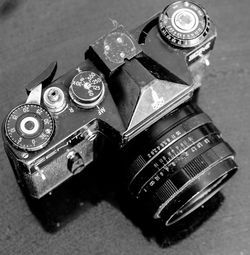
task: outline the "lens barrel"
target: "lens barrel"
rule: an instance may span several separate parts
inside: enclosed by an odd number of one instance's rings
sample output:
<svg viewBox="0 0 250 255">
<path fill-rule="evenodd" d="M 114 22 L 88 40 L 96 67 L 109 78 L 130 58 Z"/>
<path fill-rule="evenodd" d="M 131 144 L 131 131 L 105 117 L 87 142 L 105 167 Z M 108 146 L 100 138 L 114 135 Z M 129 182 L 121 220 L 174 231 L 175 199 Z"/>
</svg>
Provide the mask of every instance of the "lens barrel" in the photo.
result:
<svg viewBox="0 0 250 255">
<path fill-rule="evenodd" d="M 219 131 L 212 122 L 212 120 L 194 103 L 189 103 L 183 105 L 168 115 L 161 119 L 128 143 L 125 149 L 125 153 L 130 162 L 127 174 L 127 183 L 130 194 L 147 206 L 156 219 L 161 219 L 168 226 L 182 219 L 204 203 L 222 188 L 223 184 L 237 171 L 237 166 L 234 160 L 234 151 L 222 138 Z"/>
</svg>

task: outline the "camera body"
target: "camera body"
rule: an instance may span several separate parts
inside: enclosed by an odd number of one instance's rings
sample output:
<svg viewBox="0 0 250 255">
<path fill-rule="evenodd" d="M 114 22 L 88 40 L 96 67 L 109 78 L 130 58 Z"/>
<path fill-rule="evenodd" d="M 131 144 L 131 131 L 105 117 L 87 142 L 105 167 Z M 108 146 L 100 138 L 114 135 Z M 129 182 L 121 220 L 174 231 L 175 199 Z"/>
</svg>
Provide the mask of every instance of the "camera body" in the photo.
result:
<svg viewBox="0 0 250 255">
<path fill-rule="evenodd" d="M 208 59 L 216 38 L 216 30 L 214 25 L 210 20 L 205 10 L 196 4 L 185 1 L 179 1 L 171 4 L 138 27 L 129 32 L 121 25 L 114 22 L 114 29 L 93 43 L 85 53 L 85 60 L 57 79 L 53 81 L 57 63 L 52 63 L 47 69 L 26 87 L 28 96 L 26 102 L 12 109 L 4 121 L 2 131 L 5 149 L 20 185 L 27 191 L 28 195 L 39 199 L 52 191 L 58 186 L 73 176 L 85 171 L 95 162 L 99 161 L 103 153 L 108 150 L 112 162 L 113 151 L 119 152 L 124 160 L 128 159 L 134 161 L 128 175 L 136 169 L 143 164 L 137 156 L 128 156 L 126 151 L 133 154 L 131 144 L 137 144 L 138 138 L 163 119 L 178 119 L 178 109 L 183 109 L 188 116 L 186 105 L 192 97 L 195 90 L 200 87 L 205 68 L 209 63 Z M 234 151 L 227 145 L 228 153 L 223 157 L 233 159 Z M 172 144 L 178 137 L 178 132 L 172 135 Z M 203 114 L 204 124 L 212 121 Z M 213 132 L 221 139 L 218 130 L 213 126 Z M 202 114 L 200 110 L 194 110 L 194 114 Z M 231 169 L 236 169 L 235 165 L 230 161 Z M 168 184 L 170 192 L 176 188 Z M 151 184 L 154 173 L 147 182 Z M 193 124 L 200 121 L 193 120 Z M 165 207 L 165 201 L 161 207 Z M 158 211 L 156 218 L 160 215 Z M 169 167 L 164 170 L 169 171 Z"/>
<path fill-rule="evenodd" d="M 105 82 L 101 84 L 105 93 L 101 106 L 86 110 L 78 107 L 71 99 L 68 90 L 70 85 L 69 81 L 86 70 L 87 75 L 94 73 L 96 75 L 101 74 L 98 78 L 102 75 L 94 66 L 91 62 L 85 61 L 75 69 L 75 68 L 52 83 L 38 91 L 41 97 L 55 93 L 62 92 L 65 97 L 63 110 L 58 112 L 53 112 L 53 110 L 46 115 L 40 112 L 44 104 L 35 102 L 36 95 L 32 95 L 32 89 L 28 97 L 30 103 L 26 103 L 17 107 L 7 119 L 14 120 L 13 117 L 25 114 L 24 120 L 27 119 L 27 125 L 30 118 L 38 119 L 40 128 L 32 138 L 23 138 L 19 145 L 23 144 L 22 150 L 14 146 L 10 146 L 9 141 L 5 139 L 4 145 L 8 156 L 15 172 L 18 181 L 31 197 L 40 198 L 51 191 L 56 187 L 69 178 L 85 169 L 90 164 L 97 159 L 97 155 L 102 153 L 102 147 L 99 141 L 101 138 L 103 143 L 113 141 L 118 145 L 120 141 L 117 130 L 122 131 L 123 127 L 119 114 Z M 24 131 L 15 128 L 18 136 L 16 139 L 17 143 L 21 140 L 18 134 Z M 52 63 L 48 69 L 55 68 L 56 64 Z M 39 83 L 35 83 L 34 89 L 41 85 L 40 81 Z M 29 148 L 41 144 L 43 145 L 39 148 Z M 44 124 L 48 119 L 51 126 Z M 48 144 L 44 145 L 45 140 L 49 140 Z M 112 119 L 107 113 L 112 114 Z M 10 120 L 8 125 L 12 125 Z M 30 139 L 30 142 L 25 141 Z"/>
</svg>

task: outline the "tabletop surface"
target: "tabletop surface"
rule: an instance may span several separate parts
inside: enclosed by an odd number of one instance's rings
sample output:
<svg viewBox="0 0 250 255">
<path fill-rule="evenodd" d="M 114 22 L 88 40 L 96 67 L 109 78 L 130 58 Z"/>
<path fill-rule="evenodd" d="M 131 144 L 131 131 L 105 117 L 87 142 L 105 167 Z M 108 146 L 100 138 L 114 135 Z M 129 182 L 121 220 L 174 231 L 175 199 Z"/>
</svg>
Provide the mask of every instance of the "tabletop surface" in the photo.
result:
<svg viewBox="0 0 250 255">
<path fill-rule="evenodd" d="M 250 6 L 248 0 L 235 1 L 231 0 L 209 1 L 201 0 L 200 2 L 207 10 L 210 16 L 216 24 L 218 31 L 218 37 L 211 58 L 211 65 L 204 80 L 199 97 L 199 104 L 211 117 L 222 133 L 225 140 L 229 142 L 236 151 L 239 170 L 235 176 L 223 189 L 218 208 L 212 215 L 191 233 L 172 245 L 164 247 L 153 234 L 149 236 L 117 207 L 103 199 L 86 210 L 79 210 L 63 227 L 52 233 L 45 230 L 27 204 L 17 184 L 0 139 L 0 254 L 72 254 L 134 254 L 201 255 L 241 255 L 250 254 L 250 153 L 250 91 L 249 87 L 250 73 Z M 91 42 L 112 28 L 112 19 L 117 20 L 131 30 L 164 7 L 168 1 L 158 0 L 125 0 L 98 0 L 94 1 L 84 0 L 43 0 L 0 0 L 0 7 L 0 117 L 1 123 L 10 109 L 24 101 L 26 96 L 24 86 L 45 68 L 51 61 L 58 60 L 58 76 L 82 61 L 84 51 Z"/>
</svg>

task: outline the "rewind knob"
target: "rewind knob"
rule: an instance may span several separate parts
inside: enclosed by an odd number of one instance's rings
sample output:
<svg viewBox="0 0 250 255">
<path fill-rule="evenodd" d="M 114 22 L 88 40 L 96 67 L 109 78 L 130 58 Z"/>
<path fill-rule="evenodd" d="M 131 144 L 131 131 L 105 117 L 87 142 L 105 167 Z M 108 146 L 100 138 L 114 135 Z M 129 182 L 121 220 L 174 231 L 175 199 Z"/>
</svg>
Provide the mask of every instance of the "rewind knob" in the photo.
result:
<svg viewBox="0 0 250 255">
<path fill-rule="evenodd" d="M 188 1 L 177 1 L 167 6 L 159 16 L 159 29 L 161 37 L 168 43 L 173 46 L 183 48 L 188 48 L 196 46 L 203 42 L 206 38 L 210 29 L 210 22 L 209 17 L 204 9 L 198 5 Z"/>
</svg>

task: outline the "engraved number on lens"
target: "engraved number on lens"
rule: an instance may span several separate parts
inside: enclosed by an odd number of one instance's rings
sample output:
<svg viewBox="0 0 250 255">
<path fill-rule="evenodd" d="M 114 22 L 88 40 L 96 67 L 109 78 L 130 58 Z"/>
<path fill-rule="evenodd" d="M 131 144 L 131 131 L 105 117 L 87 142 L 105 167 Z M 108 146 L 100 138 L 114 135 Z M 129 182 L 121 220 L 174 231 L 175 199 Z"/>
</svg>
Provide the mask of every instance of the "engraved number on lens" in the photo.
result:
<svg viewBox="0 0 250 255">
<path fill-rule="evenodd" d="M 49 141 L 53 133 L 54 129 L 54 123 L 52 118 L 48 111 L 38 105 L 32 104 L 25 104 L 17 107 L 13 109 L 7 118 L 5 125 L 6 134 L 8 138 L 17 148 L 26 150 L 31 151 L 35 151 L 43 148 Z"/>
</svg>

